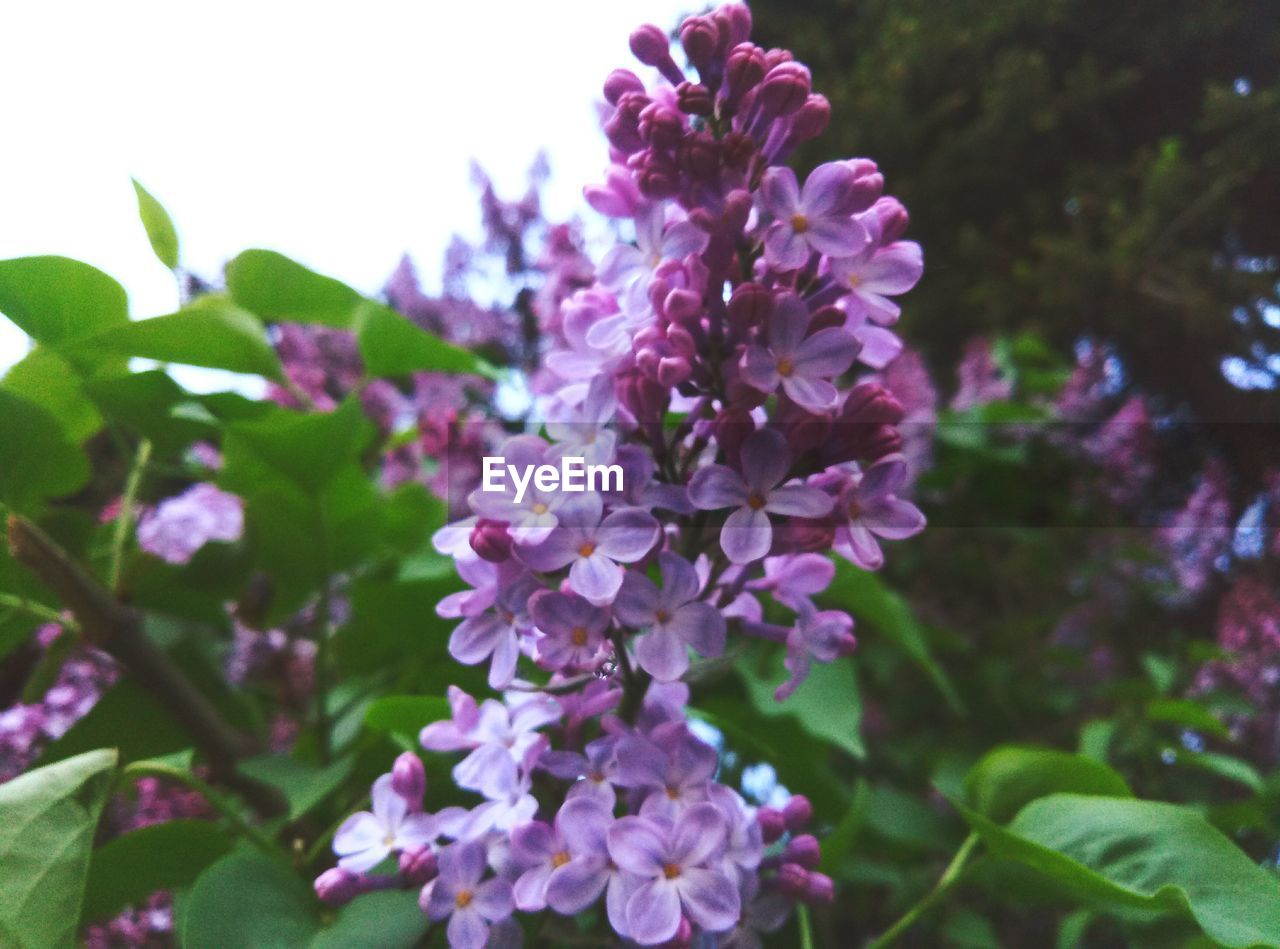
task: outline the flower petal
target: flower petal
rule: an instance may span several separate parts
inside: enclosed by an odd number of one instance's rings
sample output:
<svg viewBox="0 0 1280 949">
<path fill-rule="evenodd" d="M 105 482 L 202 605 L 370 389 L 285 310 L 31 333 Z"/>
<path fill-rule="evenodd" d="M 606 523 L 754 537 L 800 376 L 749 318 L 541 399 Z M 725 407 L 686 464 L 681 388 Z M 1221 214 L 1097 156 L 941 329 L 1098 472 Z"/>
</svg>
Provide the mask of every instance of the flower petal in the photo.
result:
<svg viewBox="0 0 1280 949">
<path fill-rule="evenodd" d="M 626 912 L 627 924 L 631 939 L 643 945 L 656 945 L 670 940 L 677 932 L 681 916 L 681 902 L 676 888 L 671 882 L 664 879 L 654 879 L 640 885 L 627 902 Z"/>
<path fill-rule="evenodd" d="M 818 489 L 804 485 L 785 485 L 774 489 L 767 497 L 765 508 L 770 513 L 810 518 L 820 518 L 831 512 L 834 502 L 830 495 Z"/>
<path fill-rule="evenodd" d="M 607 857 L 602 854 L 590 854 L 574 858 L 554 871 L 547 884 L 545 893 L 547 905 L 557 912 L 566 915 L 574 915 L 584 910 L 598 899 L 610 878 L 606 871 Z"/>
<path fill-rule="evenodd" d="M 600 551 L 610 559 L 625 563 L 635 562 L 645 556 L 657 541 L 661 527 L 652 515 L 638 508 L 623 508 L 610 513 L 600 525 L 596 535 Z"/>
<path fill-rule="evenodd" d="M 624 870 L 646 878 L 661 875 L 666 855 L 666 843 L 658 827 L 651 820 L 636 816 L 628 816 L 618 819 L 608 830 L 607 843 L 610 856 L 615 864 Z"/>
<path fill-rule="evenodd" d="M 723 465 L 713 464 L 704 467 L 695 472 L 689 484 L 689 497 L 696 508 L 704 510 L 716 510 L 728 507 L 738 507 L 746 503 L 748 491 L 742 478 L 734 471 Z"/>
<path fill-rule="evenodd" d="M 733 512 L 726 520 L 721 533 L 721 545 L 724 552 L 731 562 L 737 564 L 745 564 L 764 557 L 768 552 L 772 544 L 772 527 L 768 517 L 764 510 L 755 510 L 745 506 Z"/>
<path fill-rule="evenodd" d="M 688 668 L 689 663 L 686 642 L 675 632 L 663 627 L 657 627 L 636 639 L 636 653 L 639 664 L 659 682 L 670 682 L 679 679 Z"/>
<path fill-rule="evenodd" d="M 740 896 L 737 888 L 728 876 L 714 870 L 698 868 L 689 868 L 683 872 L 679 880 L 680 899 L 692 922 L 709 932 L 717 932 L 729 929 L 737 923 L 741 912 Z"/>
<path fill-rule="evenodd" d="M 668 630 L 676 634 L 702 656 L 713 657 L 723 653 L 726 636 L 726 628 L 724 618 L 716 608 L 705 602 L 691 602 L 683 605 L 675 613 L 667 626 Z"/>
<path fill-rule="evenodd" d="M 579 557 L 570 567 L 569 580 L 572 588 L 590 603 L 600 605 L 611 603 L 620 589 L 623 579 L 623 568 L 610 559 L 601 552 L 596 552 L 586 557 Z"/>
</svg>

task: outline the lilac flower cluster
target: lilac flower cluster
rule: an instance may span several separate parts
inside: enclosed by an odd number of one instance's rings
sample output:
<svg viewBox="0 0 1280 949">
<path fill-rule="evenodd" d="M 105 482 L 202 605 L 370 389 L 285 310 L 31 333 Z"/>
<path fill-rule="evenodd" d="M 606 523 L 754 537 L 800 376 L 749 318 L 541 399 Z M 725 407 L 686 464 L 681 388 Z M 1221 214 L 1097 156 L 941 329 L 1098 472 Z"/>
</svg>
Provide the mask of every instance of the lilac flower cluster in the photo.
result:
<svg viewBox="0 0 1280 949">
<path fill-rule="evenodd" d="M 38 702 L 17 703 L 0 712 L 0 782 L 8 781 L 24 771 L 35 759 L 46 744 L 62 736 L 95 705 L 105 691 L 115 682 L 118 672 L 116 664 L 104 653 L 86 646 L 77 646 L 63 662 L 53 685 Z M 39 647 L 44 650 L 60 635 L 66 635 L 58 624 L 47 624 L 39 629 L 36 635 Z"/>
<path fill-rule="evenodd" d="M 140 548 L 171 564 L 184 566 L 207 542 L 237 542 L 243 534 L 244 518 L 243 501 L 235 495 L 223 491 L 209 483 L 201 482 L 193 485 L 181 494 L 167 499 L 143 512 L 138 522 L 137 538 Z"/>
<path fill-rule="evenodd" d="M 427 752 L 466 752 L 452 771 L 455 784 L 483 799 L 472 807 L 423 811 L 423 763 L 408 752 L 373 786 L 372 809 L 352 816 L 333 837 L 339 864 L 315 882 L 322 899 L 341 903 L 373 888 L 416 886 L 426 916 L 445 925 L 451 945 L 469 947 L 519 940 L 513 912 L 576 915 L 601 901 L 612 932 L 640 944 L 743 943 L 780 924 L 797 901 L 830 901 L 833 883 L 818 871 L 819 843 L 803 831 L 812 811 L 799 796 L 784 811 L 754 810 L 717 778 L 717 752 L 689 729 L 685 678 L 694 666 L 754 640 L 782 644 L 789 677 L 776 690 L 780 702 L 803 683 L 812 661 L 831 662 L 855 648 L 852 616 L 814 604 L 834 578 L 833 550 L 865 570 L 883 564 L 882 544 L 922 531 L 925 518 L 903 495 L 910 475 L 898 430 L 903 408 L 884 386 L 856 373 L 885 368 L 898 354 L 896 297 L 911 288 L 923 272 L 920 246 L 902 239 L 908 216 L 871 160 L 822 164 L 802 184 L 784 162 L 796 146 L 823 131 L 831 109 L 791 54 L 751 44 L 748 8 L 733 3 L 683 22 L 678 36 L 691 71 L 676 66 L 666 34 L 648 25 L 631 35 L 632 51 L 660 77 L 652 87 L 627 69 L 613 72 L 604 85 L 612 165 L 586 198 L 630 236 L 605 252 L 590 286 L 559 280 L 559 308 L 534 307 L 547 347 L 534 382 L 544 423 L 500 446 L 504 465 L 527 470 L 573 456 L 621 470 L 621 481 L 577 493 L 531 484 L 470 492 L 465 516 L 436 533 L 436 549 L 453 557 L 468 588 L 443 599 L 436 612 L 457 621 L 448 648 L 459 663 L 488 666 L 488 683 L 505 697 L 480 701 L 452 688 L 452 719 L 427 726 L 420 739 Z"/>
</svg>

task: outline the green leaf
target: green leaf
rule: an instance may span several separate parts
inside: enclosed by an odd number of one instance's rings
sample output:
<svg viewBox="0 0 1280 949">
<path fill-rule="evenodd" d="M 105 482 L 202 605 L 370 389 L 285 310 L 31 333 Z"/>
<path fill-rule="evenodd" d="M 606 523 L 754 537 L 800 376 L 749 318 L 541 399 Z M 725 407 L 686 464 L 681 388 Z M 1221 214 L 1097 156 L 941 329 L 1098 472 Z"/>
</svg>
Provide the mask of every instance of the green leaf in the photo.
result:
<svg viewBox="0 0 1280 949">
<path fill-rule="evenodd" d="M 356 322 L 357 343 L 368 373 L 373 376 L 405 375 L 413 372 L 426 371 L 478 374 L 493 378 L 498 374 L 493 366 L 467 350 L 449 343 L 429 333 L 382 304 L 366 302 L 360 307 Z"/>
<path fill-rule="evenodd" d="M 76 348 L 80 350 L 97 349 L 122 355 L 257 375 L 278 380 L 283 378 L 283 372 L 275 352 L 267 339 L 264 327 L 257 318 L 219 296 L 206 296 L 178 312 L 131 322 L 83 341 Z"/>
<path fill-rule="evenodd" d="M 429 921 L 418 905 L 418 891 L 382 891 L 362 895 L 340 910 L 333 924 L 319 933 L 311 943 L 312 949 L 385 949 L 416 946 L 428 927 Z"/>
<path fill-rule="evenodd" d="M 70 441 L 79 445 L 102 426 L 102 418 L 94 405 L 86 396 L 80 375 L 68 361 L 46 346 L 38 345 L 5 374 L 2 385 L 5 389 L 41 406 L 55 417 Z"/>
<path fill-rule="evenodd" d="M 115 751 L 99 750 L 26 773 L 0 787 L 0 921 L 0 944 L 16 949 L 72 946 L 80 916 L 95 829 L 109 790 L 116 759 Z"/>
<path fill-rule="evenodd" d="M 767 717 L 788 716 L 810 735 L 843 750 L 858 759 L 866 758 L 866 750 L 861 735 L 862 701 L 852 662 L 839 660 L 828 663 L 814 663 L 807 678 L 785 702 L 776 702 L 773 692 L 786 676 L 780 651 L 774 651 L 768 673 L 759 674 L 751 657 L 745 657 L 735 665 L 756 710 Z"/>
<path fill-rule="evenodd" d="M 136 179 L 131 179 L 137 198 L 139 214 L 152 248 L 159 260 L 167 267 L 172 270 L 177 268 L 179 261 L 179 242 L 177 233 L 172 221 L 165 209 Z"/>
<path fill-rule="evenodd" d="M 1147 705 L 1147 717 L 1149 721 L 1170 723 L 1222 738 L 1229 738 L 1229 731 L 1225 724 L 1201 704 L 1191 699 L 1157 699 Z"/>
<path fill-rule="evenodd" d="M 1084 756 L 1045 748 L 1004 746 L 992 750 L 973 766 L 964 780 L 965 800 L 980 813 L 1001 823 L 1011 819 L 1027 802 L 1054 793 L 1063 792 L 1132 798 L 1132 792 L 1122 777 L 1109 766 Z"/>
<path fill-rule="evenodd" d="M 451 712 L 448 701 L 442 696 L 387 696 L 374 701 L 366 710 L 364 720 L 367 727 L 379 731 L 416 737 L 421 729 L 429 723 L 450 718 Z"/>
<path fill-rule="evenodd" d="M 283 475 L 307 494 L 315 494 L 360 455 L 372 436 L 373 429 L 363 414 L 358 397 L 349 397 L 335 411 L 327 413 L 301 413 L 278 408 L 259 419 L 231 424 L 224 444 L 225 468 L 221 481 L 227 489 L 246 496 L 265 486 L 274 476 Z"/>
<path fill-rule="evenodd" d="M 235 257 L 226 267 L 227 287 L 235 303 L 267 320 L 278 320 L 319 324 L 338 328 L 355 329 L 357 307 L 364 301 L 360 294 L 340 281 L 319 274 L 276 252 L 264 250 L 248 250 Z"/>
<path fill-rule="evenodd" d="M 192 887 L 181 923 L 180 944 L 186 949 L 236 949 L 254 947 L 294 947 L 307 945 L 319 929 L 315 898 L 310 889 L 288 865 L 255 852 L 241 852 L 224 857 L 203 872 Z"/>
<path fill-rule="evenodd" d="M 1265 783 L 1259 772 L 1248 762 L 1225 754 L 1206 752 L 1194 752 L 1180 749 L 1175 753 L 1177 762 L 1240 784 L 1257 794 L 1261 794 L 1265 789 Z"/>
<path fill-rule="evenodd" d="M 1154 916 L 1182 916 L 1194 920 L 1208 936 L 1228 947 L 1280 946 L 1280 883 L 1195 812 L 1168 803 L 1072 794 L 1056 794 L 1033 801 L 1006 828 L 961 805 L 960 812 L 996 855 L 1019 861 L 1057 882 L 1088 904 Z"/>
<path fill-rule="evenodd" d="M 3 452 L 3 461 L 0 465 L 0 500 L 20 511 L 30 511 L 46 498 L 66 496 L 77 491 L 88 481 L 90 473 L 88 460 L 81 448 L 71 440 L 53 415 L 38 404 L 0 387 L 0 448 Z"/>
<path fill-rule="evenodd" d="M 132 831 L 115 838 L 93 852 L 80 922 L 86 924 L 111 917 L 128 905 L 141 903 L 154 891 L 181 888 L 191 885 L 205 868 L 226 855 L 231 849 L 233 838 L 219 823 L 206 820 L 173 820 Z"/>
<path fill-rule="evenodd" d="M 160 370 L 149 370 L 125 375 L 96 378 L 85 383 L 85 392 L 105 417 L 152 441 L 160 454 L 177 452 L 199 439 L 216 440 L 218 433 L 212 417 L 199 418 L 187 409 L 203 410 L 169 375 Z"/>
<path fill-rule="evenodd" d="M 965 714 L 963 703 L 947 675 L 931 654 L 925 634 L 905 600 L 894 591 L 890 590 L 876 574 L 857 568 L 843 558 L 836 557 L 836 577 L 827 595 L 830 602 L 848 611 L 859 621 L 871 624 L 923 670 L 957 714 Z"/>
<path fill-rule="evenodd" d="M 348 757 L 339 759 L 325 767 L 298 760 L 286 755 L 264 754 L 241 762 L 238 768 L 243 774 L 278 788 L 288 801 L 290 818 L 297 818 L 307 813 L 335 791 L 352 771 L 355 759 Z"/>
<path fill-rule="evenodd" d="M 0 261 L 0 311 L 38 342 L 55 346 L 79 340 L 128 321 L 127 297 L 122 287 L 108 275 L 87 264 L 68 258 L 48 256 L 20 258 Z"/>
</svg>

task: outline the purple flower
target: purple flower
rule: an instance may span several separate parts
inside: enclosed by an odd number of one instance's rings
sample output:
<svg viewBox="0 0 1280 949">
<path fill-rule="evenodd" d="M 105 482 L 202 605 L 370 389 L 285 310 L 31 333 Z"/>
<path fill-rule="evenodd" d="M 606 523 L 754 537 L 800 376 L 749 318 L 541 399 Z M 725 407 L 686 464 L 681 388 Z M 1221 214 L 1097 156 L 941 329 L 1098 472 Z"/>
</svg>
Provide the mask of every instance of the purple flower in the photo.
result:
<svg viewBox="0 0 1280 949">
<path fill-rule="evenodd" d="M 832 257 L 847 257 L 860 251 L 871 240 L 867 230 L 852 214 L 858 205 L 857 174 L 846 162 L 830 162 L 814 168 L 801 190 L 792 169 L 781 166 L 770 167 L 762 179 L 759 193 L 761 207 L 775 219 L 766 232 L 764 240 L 765 259 L 772 265 L 783 271 L 794 270 L 804 265 L 812 252 Z"/>
<path fill-rule="evenodd" d="M 726 844 L 727 828 L 724 816 L 716 806 L 710 803 L 693 806 L 670 825 L 642 816 L 625 816 L 614 823 L 607 835 L 609 854 L 618 867 L 642 881 L 627 901 L 626 918 L 630 937 L 642 945 L 655 945 L 671 939 L 678 930 L 682 914 L 709 933 L 725 930 L 737 923 L 741 907 L 738 888 L 718 867 Z"/>
<path fill-rule="evenodd" d="M 796 296 L 787 294 L 776 301 L 769 323 L 768 345 L 753 344 L 744 351 L 741 361 L 741 379 L 749 385 L 766 393 L 773 393 L 780 385 L 787 396 L 799 405 L 814 412 L 824 412 L 836 404 L 839 392 L 829 380 L 849 370 L 860 349 L 858 341 L 843 328 L 827 327 L 807 336 L 812 316 L 806 304 Z"/>
<path fill-rule="evenodd" d="M 822 662 L 830 662 L 853 651 L 857 642 L 852 633 L 853 619 L 845 612 L 833 610 L 819 611 L 806 601 L 799 604 L 796 624 L 787 635 L 784 665 L 791 676 L 775 689 L 774 697 L 777 702 L 785 701 L 808 676 L 811 656 Z"/>
<path fill-rule="evenodd" d="M 472 666 L 492 656 L 488 680 L 491 688 L 502 689 L 509 685 L 514 677 L 518 658 L 520 636 L 532 626 L 526 611 L 529 598 L 542 587 L 536 579 L 514 565 L 504 564 L 495 566 L 484 561 L 473 561 L 470 566 L 459 564 L 459 573 L 467 569 L 492 573 L 494 595 L 491 610 L 476 615 L 464 613 L 466 617 L 454 630 L 449 641 L 449 652 L 459 663 Z M 446 598 L 436 609 L 445 616 L 450 598 Z"/>
<path fill-rule="evenodd" d="M 766 556 L 772 544 L 773 532 L 769 513 L 817 519 L 829 513 L 833 505 L 832 498 L 817 489 L 802 485 L 781 485 L 791 465 L 791 457 L 784 436 L 771 428 L 753 432 L 744 442 L 741 452 L 742 475 L 723 465 L 708 465 L 695 473 L 689 484 L 690 499 L 698 509 L 714 510 L 730 507 L 736 508 L 727 519 L 721 532 L 721 547 L 732 563 L 749 563 Z"/>
<path fill-rule="evenodd" d="M 618 747 L 618 772 L 614 784 L 647 792 L 639 810 L 646 815 L 670 819 L 689 806 L 706 800 L 708 785 L 714 775 L 718 761 L 715 749 L 701 741 L 690 732 L 681 710 L 680 718 L 655 726 L 648 736 L 634 735 L 622 740 Z"/>
<path fill-rule="evenodd" d="M 611 248 L 601 261 L 598 276 L 600 283 L 617 295 L 625 313 L 633 317 L 643 317 L 651 311 L 648 295 L 654 272 L 664 260 L 680 260 L 705 249 L 709 239 L 708 234 L 690 221 L 680 221 L 664 227 L 664 204 L 650 204 L 641 208 L 635 216 L 636 246 L 620 243 Z"/>
<path fill-rule="evenodd" d="M 643 632 L 636 641 L 636 653 L 640 666 L 660 681 L 670 681 L 680 678 L 689 667 L 688 646 L 704 656 L 716 656 L 723 652 L 725 641 L 725 621 L 714 606 L 698 600 L 700 584 L 693 566 L 677 554 L 665 552 L 658 554 L 662 580 L 661 590 L 647 577 L 636 571 L 628 571 L 614 606 L 615 616 L 624 623 Z"/>
<path fill-rule="evenodd" d="M 604 641 L 604 631 L 609 621 L 609 611 L 593 605 L 582 597 L 574 594 L 545 590 L 536 594 L 529 602 L 530 616 L 543 636 L 537 645 L 539 659 L 552 669 L 583 668 L 593 664 Z"/>
<path fill-rule="evenodd" d="M 535 547 L 518 546 L 515 551 L 520 560 L 535 571 L 547 572 L 569 567 L 569 580 L 573 590 L 595 605 L 605 605 L 612 602 L 621 586 L 624 570 L 619 564 L 635 562 L 645 556 L 658 540 L 660 527 L 651 514 L 635 508 L 625 508 L 614 511 L 601 519 L 603 504 L 599 496 L 593 493 L 585 493 L 564 504 L 559 513 L 560 525 Z"/>
<path fill-rule="evenodd" d="M 829 557 L 815 553 L 803 553 L 766 558 L 764 562 L 764 577 L 747 583 L 747 589 L 754 591 L 769 591 L 774 599 L 795 610 L 799 603 L 825 591 L 830 586 L 835 574 L 835 565 Z"/>
<path fill-rule="evenodd" d="M 542 543 L 559 523 L 557 512 L 570 496 L 560 491 L 545 492 L 538 489 L 531 479 L 519 501 L 516 500 L 517 490 L 510 479 L 504 479 L 502 492 L 473 491 L 468 499 L 471 509 L 482 516 L 507 522 L 509 535 L 519 544 L 534 545 Z M 521 435 L 507 440 L 502 446 L 501 455 L 503 463 L 521 470 L 529 470 L 544 462 L 548 446 L 542 439 L 529 435 Z M 471 525 L 467 525 L 468 535 Z"/>
<path fill-rule="evenodd" d="M 844 302 L 851 317 L 866 317 L 877 324 L 888 325 L 896 322 L 900 314 L 900 307 L 888 298 L 907 292 L 918 282 L 923 272 L 923 257 L 920 245 L 909 241 L 898 241 L 879 249 L 869 246 L 852 256 L 832 260 L 829 266 L 832 277 L 839 283 L 850 288 L 851 294 Z"/>
<path fill-rule="evenodd" d="M 585 754 L 566 751 L 549 751 L 542 756 L 538 766 L 557 777 L 574 782 L 566 794 L 566 801 L 581 797 L 592 798 L 611 810 L 617 801 L 612 782 L 617 777 L 618 767 L 616 754 L 617 738 L 606 736 L 589 743 L 584 750 Z"/>
<path fill-rule="evenodd" d="M 436 836 L 435 821 L 430 815 L 420 812 L 411 813 L 411 803 L 394 790 L 392 775 L 386 774 L 377 779 L 372 788 L 372 812 L 362 811 L 350 816 L 335 833 L 332 846 L 339 859 L 341 869 L 356 873 L 368 871 L 394 852 L 430 844 Z"/>
<path fill-rule="evenodd" d="M 470 696 L 451 686 L 448 692 L 454 718 L 427 725 L 420 734 L 420 742 L 426 750 L 443 751 L 471 749 L 471 753 L 453 768 L 453 778 L 459 786 L 483 792 L 495 779 L 502 778 L 503 784 L 494 793 L 501 793 L 509 788 L 505 773 L 505 763 L 521 764 L 540 739 L 537 729 L 561 718 L 561 708 L 553 697 L 539 694 L 509 695 L 507 705 L 489 698 L 478 706 Z"/>
<path fill-rule="evenodd" d="M 211 541 L 235 542 L 243 535 L 243 502 L 239 497 L 222 491 L 211 484 L 200 483 L 191 486 L 182 494 L 163 501 L 141 518 L 137 532 L 139 547 L 171 564 L 180 565 L 188 563 L 199 549 Z"/>
<path fill-rule="evenodd" d="M 839 519 L 833 548 L 853 563 L 865 569 L 876 570 L 883 564 L 883 555 L 877 539 L 900 540 L 913 536 L 925 528 L 925 516 L 911 503 L 895 496 L 907 481 L 907 465 L 903 455 L 889 455 L 879 460 L 853 479 L 840 495 L 836 508 Z"/>
<path fill-rule="evenodd" d="M 458 842 L 443 849 L 439 855 L 439 872 L 437 877 L 426 885 L 421 893 L 420 906 L 432 921 L 448 919 L 447 936 L 450 946 L 456 949 L 482 949 L 488 940 L 490 924 L 503 921 L 513 913 L 514 904 L 511 884 L 498 876 L 482 881 L 486 867 L 484 847 L 474 842 Z"/>
</svg>

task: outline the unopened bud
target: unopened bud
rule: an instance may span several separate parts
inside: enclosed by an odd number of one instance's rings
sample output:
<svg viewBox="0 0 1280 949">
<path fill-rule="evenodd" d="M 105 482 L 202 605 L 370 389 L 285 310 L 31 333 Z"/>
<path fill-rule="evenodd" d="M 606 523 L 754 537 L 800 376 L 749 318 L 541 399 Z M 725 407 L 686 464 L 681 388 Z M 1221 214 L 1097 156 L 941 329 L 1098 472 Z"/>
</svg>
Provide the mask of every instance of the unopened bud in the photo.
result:
<svg viewBox="0 0 1280 949">
<path fill-rule="evenodd" d="M 809 876 L 809 885 L 803 898 L 805 902 L 812 904 L 829 904 L 833 902 L 835 894 L 834 884 L 832 878 L 820 872 L 812 872 Z"/>
<path fill-rule="evenodd" d="M 504 562 L 510 558 L 512 546 L 512 539 L 508 531 L 508 522 L 485 518 L 481 518 L 476 523 L 469 538 L 470 545 L 477 555 L 488 562 L 497 563 Z"/>
<path fill-rule="evenodd" d="M 328 905 L 342 905 L 349 902 L 360 893 L 359 879 L 353 874 L 339 867 L 334 867 L 321 874 L 314 882 L 314 888 L 318 899 Z"/>
<path fill-rule="evenodd" d="M 783 813 L 786 820 L 787 829 L 794 834 L 803 830 L 813 817 L 813 808 L 807 797 L 798 794 L 792 796 L 784 806 Z"/>
<path fill-rule="evenodd" d="M 612 105 L 616 106 L 622 95 L 631 92 L 644 94 L 644 83 L 631 70 L 621 69 L 614 69 L 605 80 L 603 91 L 605 99 Z"/>
<path fill-rule="evenodd" d="M 787 844 L 784 854 L 784 860 L 798 864 L 808 870 L 816 869 L 820 861 L 821 854 L 819 841 L 811 833 L 794 836 Z"/>
<path fill-rule="evenodd" d="M 778 64 L 769 71 L 761 84 L 758 95 L 763 118 L 770 119 L 789 115 L 800 109 L 806 101 L 811 91 L 811 77 L 808 68 L 791 60 Z"/>
<path fill-rule="evenodd" d="M 677 87 L 676 94 L 677 107 L 683 112 L 692 115 L 707 116 L 712 114 L 714 107 L 712 95 L 705 85 L 698 83 L 683 82 Z"/>
<path fill-rule="evenodd" d="M 809 872 L 799 865 L 792 863 L 785 863 L 779 867 L 775 880 L 775 884 L 779 891 L 795 899 L 803 899 L 808 893 L 810 877 Z"/>
<path fill-rule="evenodd" d="M 768 807 L 760 807 L 756 813 L 756 819 L 761 829 L 763 842 L 767 845 L 775 842 L 781 838 L 785 832 L 786 826 L 785 818 L 782 812 L 774 808 Z"/>
<path fill-rule="evenodd" d="M 400 797 L 406 801 L 411 811 L 420 810 L 426 787 L 426 776 L 424 766 L 418 755 L 412 752 L 404 752 L 395 759 L 391 774 L 391 788 Z"/>
<path fill-rule="evenodd" d="M 399 857 L 399 868 L 406 881 L 415 886 L 423 886 L 438 874 L 437 858 L 429 845 L 403 851 Z"/>
</svg>

